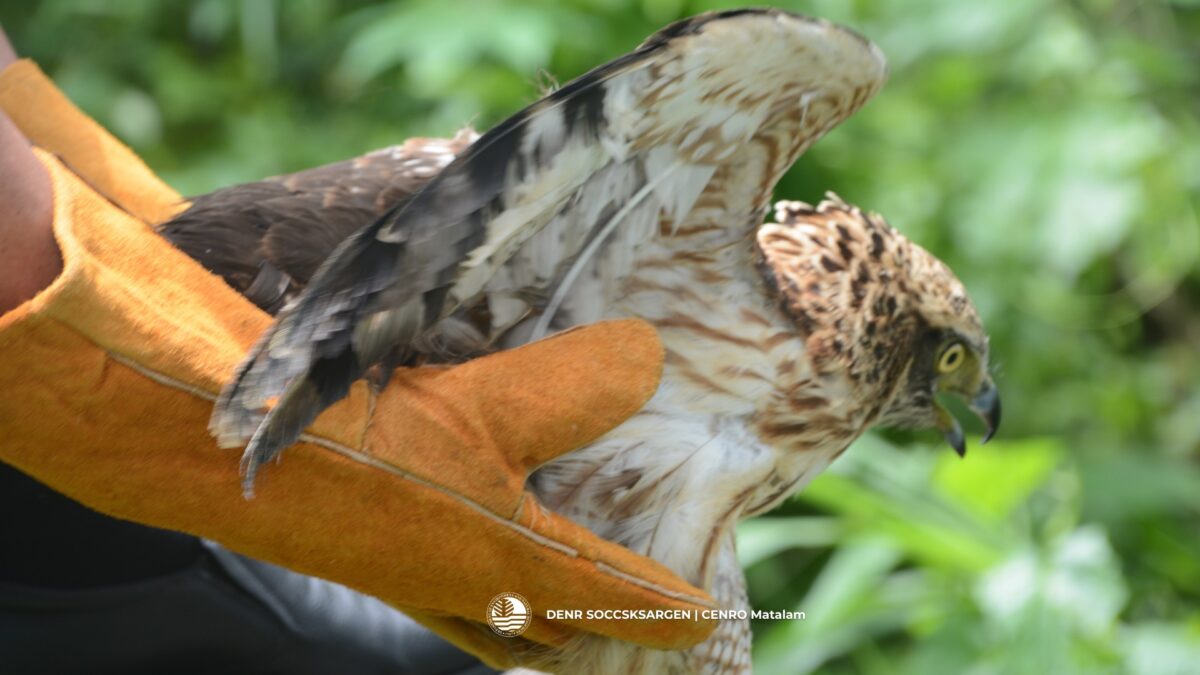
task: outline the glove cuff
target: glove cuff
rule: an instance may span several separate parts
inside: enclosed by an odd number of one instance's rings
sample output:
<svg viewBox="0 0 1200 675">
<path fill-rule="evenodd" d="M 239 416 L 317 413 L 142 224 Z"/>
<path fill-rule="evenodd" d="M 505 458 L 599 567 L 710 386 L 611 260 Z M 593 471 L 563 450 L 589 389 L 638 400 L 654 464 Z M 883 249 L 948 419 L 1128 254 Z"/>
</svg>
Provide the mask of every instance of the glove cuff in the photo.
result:
<svg viewBox="0 0 1200 675">
<path fill-rule="evenodd" d="M 188 206 L 178 194 L 164 183 L 129 149 L 74 105 L 30 59 L 22 59 L 11 64 L 0 72 L 0 107 L 32 144 L 57 156 L 88 182 L 92 189 L 145 223 L 162 223 Z"/>
</svg>

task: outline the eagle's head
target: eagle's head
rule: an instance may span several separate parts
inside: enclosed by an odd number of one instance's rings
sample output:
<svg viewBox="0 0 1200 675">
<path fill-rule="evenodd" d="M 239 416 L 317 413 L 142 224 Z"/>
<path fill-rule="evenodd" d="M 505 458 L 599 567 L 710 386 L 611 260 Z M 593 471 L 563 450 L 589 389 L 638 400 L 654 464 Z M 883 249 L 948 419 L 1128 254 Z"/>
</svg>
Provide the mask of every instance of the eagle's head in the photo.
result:
<svg viewBox="0 0 1200 675">
<path fill-rule="evenodd" d="M 906 428 L 938 428 L 958 454 L 965 454 L 965 441 L 960 424 L 937 399 L 939 393 L 962 396 L 987 427 L 986 443 L 1000 423 L 1000 399 L 988 369 L 988 339 L 978 315 L 961 282 L 945 264 L 889 226 L 879 215 L 862 211 L 832 194 L 816 207 L 800 202 L 780 202 L 776 207 L 776 222 L 759 229 L 757 239 L 761 271 L 768 287 L 805 340 L 805 355 L 813 378 L 834 387 L 848 386 L 866 414 L 863 423 Z"/>
</svg>

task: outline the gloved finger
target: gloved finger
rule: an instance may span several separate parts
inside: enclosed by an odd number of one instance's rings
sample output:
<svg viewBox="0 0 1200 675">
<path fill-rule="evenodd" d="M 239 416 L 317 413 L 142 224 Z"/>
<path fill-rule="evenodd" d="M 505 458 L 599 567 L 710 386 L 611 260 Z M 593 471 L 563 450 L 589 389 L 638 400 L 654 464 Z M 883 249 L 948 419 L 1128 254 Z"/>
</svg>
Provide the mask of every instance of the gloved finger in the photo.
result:
<svg viewBox="0 0 1200 675">
<path fill-rule="evenodd" d="M 631 642 L 655 649 L 684 649 L 699 643 L 712 632 L 717 622 L 703 617 L 702 611 L 716 608 L 717 604 L 707 593 L 691 585 L 660 563 L 599 537 L 586 528 L 545 508 L 532 495 L 528 495 L 513 521 L 550 543 L 545 546 L 562 553 L 564 557 L 555 561 L 557 576 L 538 575 L 530 592 L 533 597 L 545 595 L 552 604 L 546 609 L 579 610 L 577 614 L 542 623 L 544 614 L 535 620 L 528 638 L 549 644 L 558 643 L 542 637 L 534 628 L 561 629 L 565 627 Z M 566 587 L 560 583 L 563 577 L 579 581 Z M 616 613 L 588 614 L 588 610 L 612 610 Z"/>
<path fill-rule="evenodd" d="M 231 547 L 312 575 L 325 576 L 336 570 L 342 582 L 400 606 L 442 616 L 458 616 L 482 626 L 486 621 L 489 601 L 502 591 L 524 595 L 532 607 L 532 623 L 522 638 L 554 646 L 585 631 L 661 649 L 683 649 L 704 640 L 715 625 L 700 616 L 716 602 L 660 564 L 606 540 L 546 509 L 527 493 L 515 512 L 499 513 L 477 501 L 387 463 L 380 458 L 324 442 L 320 447 L 305 442 L 291 449 L 283 467 L 261 485 L 256 499 L 238 505 L 236 523 L 223 523 L 220 534 Z M 201 508 L 152 515 L 141 503 L 142 519 L 170 518 L 174 526 L 190 531 L 201 528 L 211 531 L 211 513 Z M 634 621 L 620 615 L 601 622 L 585 616 L 553 621 L 545 615 L 550 609 L 659 611 Z M 199 494 L 236 493 L 236 487 L 222 481 L 229 476 L 189 470 Z M 337 524 L 336 550 L 330 548 L 333 538 L 312 536 L 313 523 Z M 364 460 L 386 470 L 364 470 Z"/>
<path fill-rule="evenodd" d="M 570 330 L 528 345 L 484 357 L 442 372 L 411 372 L 421 382 L 408 381 L 422 390 L 419 398 L 435 406 L 439 400 L 449 412 L 432 412 L 452 429 L 461 420 L 470 420 L 471 428 L 463 433 L 479 440 L 472 445 L 493 444 L 523 476 L 545 462 L 597 439 L 641 408 L 656 391 L 662 370 L 663 349 L 653 326 L 641 320 L 630 319 L 605 322 Z"/>
</svg>

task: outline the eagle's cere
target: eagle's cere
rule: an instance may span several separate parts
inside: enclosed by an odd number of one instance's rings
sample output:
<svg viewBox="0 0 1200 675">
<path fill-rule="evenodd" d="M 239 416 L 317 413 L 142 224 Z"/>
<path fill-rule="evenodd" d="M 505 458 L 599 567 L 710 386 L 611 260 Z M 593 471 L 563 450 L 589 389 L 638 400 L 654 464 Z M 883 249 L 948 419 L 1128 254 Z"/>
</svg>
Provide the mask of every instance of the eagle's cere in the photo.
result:
<svg viewBox="0 0 1200 675">
<path fill-rule="evenodd" d="M 871 426 L 938 427 L 960 454 L 965 446 L 958 422 L 935 400 L 940 392 L 964 396 L 992 429 L 999 421 L 999 401 L 988 373 L 988 339 L 965 290 L 948 268 L 883 222 L 834 196 L 816 206 L 782 201 L 764 226 L 774 185 L 803 151 L 867 101 L 885 81 L 886 63 L 876 46 L 844 28 L 777 10 L 740 10 L 692 18 L 661 30 L 639 48 L 563 86 L 485 134 L 446 141 L 418 140 L 350 162 L 215 193 L 163 229 L 167 236 L 268 309 L 287 303 L 219 401 L 211 427 L 224 445 L 244 444 L 247 487 L 259 465 L 295 440 L 301 429 L 370 369 L 426 360 L 452 360 L 529 341 L 541 333 L 610 317 L 638 316 L 657 326 L 668 354 L 661 387 L 642 411 L 595 443 L 547 464 L 529 479 L 543 504 L 638 552 L 654 557 L 731 608 L 748 606 L 732 533 L 737 520 L 772 508 L 804 486 Z M 749 622 L 723 621 L 712 638 L 689 652 L 655 652 L 597 637 L 583 638 L 546 657 L 554 668 L 573 673 L 740 673 L 749 671 Z M 242 226 L 223 216 L 244 205 Z"/>
</svg>

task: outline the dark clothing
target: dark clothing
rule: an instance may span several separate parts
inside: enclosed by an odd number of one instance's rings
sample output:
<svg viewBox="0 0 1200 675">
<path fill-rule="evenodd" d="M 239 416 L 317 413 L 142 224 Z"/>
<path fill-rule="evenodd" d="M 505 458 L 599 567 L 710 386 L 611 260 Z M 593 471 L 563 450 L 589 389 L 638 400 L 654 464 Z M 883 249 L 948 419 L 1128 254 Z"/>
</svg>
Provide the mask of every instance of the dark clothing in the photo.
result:
<svg viewBox="0 0 1200 675">
<path fill-rule="evenodd" d="M 6 465 L 0 464 L 0 674 L 147 673 L 411 674 L 478 675 L 494 672 L 383 603 L 344 587 L 240 556 L 193 537 L 110 518 L 85 508 Z"/>
</svg>

